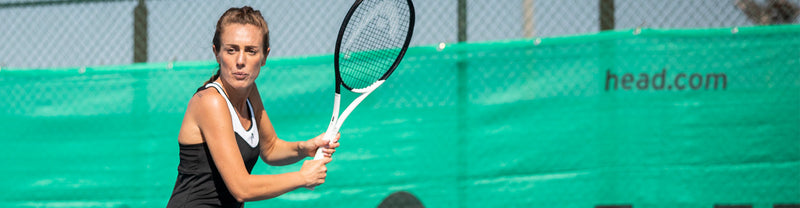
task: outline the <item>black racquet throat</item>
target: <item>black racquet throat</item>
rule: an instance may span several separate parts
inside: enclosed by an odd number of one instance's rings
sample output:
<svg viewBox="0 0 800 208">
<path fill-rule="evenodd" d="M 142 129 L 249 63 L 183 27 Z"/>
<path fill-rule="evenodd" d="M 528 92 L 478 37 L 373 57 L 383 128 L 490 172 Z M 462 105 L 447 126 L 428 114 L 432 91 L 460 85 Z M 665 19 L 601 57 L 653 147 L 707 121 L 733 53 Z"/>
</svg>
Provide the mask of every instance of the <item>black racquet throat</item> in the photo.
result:
<svg viewBox="0 0 800 208">
<path fill-rule="evenodd" d="M 413 33 L 415 14 L 413 5 L 411 0 L 356 0 L 349 10 L 343 21 L 338 34 L 334 55 L 335 79 L 335 88 L 333 116 L 328 128 L 323 137 L 326 141 L 332 141 L 347 117 L 363 99 L 384 83 L 400 63 L 408 47 Z M 345 110 L 339 115 L 340 100 L 341 96 L 340 91 L 341 86 L 354 93 L 361 94 L 347 106 Z M 323 158 L 322 147 L 316 151 L 315 160 Z"/>
</svg>

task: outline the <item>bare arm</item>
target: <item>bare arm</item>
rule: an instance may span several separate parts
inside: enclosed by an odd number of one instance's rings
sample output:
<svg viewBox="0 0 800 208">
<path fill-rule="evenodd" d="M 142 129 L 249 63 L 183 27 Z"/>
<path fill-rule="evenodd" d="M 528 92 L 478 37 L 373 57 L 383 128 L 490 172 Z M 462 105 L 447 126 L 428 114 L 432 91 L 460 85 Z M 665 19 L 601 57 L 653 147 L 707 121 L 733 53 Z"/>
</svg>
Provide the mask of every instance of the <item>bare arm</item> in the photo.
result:
<svg viewBox="0 0 800 208">
<path fill-rule="evenodd" d="M 213 158 L 214 162 L 231 194 L 240 202 L 266 199 L 275 197 L 301 187 L 311 187 L 324 183 L 325 173 L 325 164 L 331 160 L 315 161 L 306 161 L 300 171 L 274 175 L 250 175 L 246 170 L 233 133 L 233 127 L 231 123 L 231 117 L 228 111 L 227 104 L 222 96 L 209 90 L 195 94 L 190 103 L 187 113 L 191 113 L 197 124 Z"/>
</svg>

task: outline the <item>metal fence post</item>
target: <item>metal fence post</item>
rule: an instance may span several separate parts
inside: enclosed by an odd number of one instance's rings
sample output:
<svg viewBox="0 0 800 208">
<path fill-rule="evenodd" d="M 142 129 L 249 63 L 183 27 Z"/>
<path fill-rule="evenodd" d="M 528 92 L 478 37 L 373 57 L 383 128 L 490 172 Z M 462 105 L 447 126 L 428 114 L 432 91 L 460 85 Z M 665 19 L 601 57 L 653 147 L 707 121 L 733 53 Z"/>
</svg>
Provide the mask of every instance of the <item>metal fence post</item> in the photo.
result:
<svg viewBox="0 0 800 208">
<path fill-rule="evenodd" d="M 140 63 L 147 62 L 148 56 L 148 44 L 147 21 L 148 11 L 144 0 L 138 0 L 138 3 L 133 12 L 133 28 L 134 32 L 133 39 L 133 63 Z"/>
<path fill-rule="evenodd" d="M 599 11 L 600 17 L 599 15 L 600 30 L 602 31 L 609 30 L 613 30 L 615 27 L 615 9 L 614 0 L 600 0 L 599 3 Z"/>
</svg>

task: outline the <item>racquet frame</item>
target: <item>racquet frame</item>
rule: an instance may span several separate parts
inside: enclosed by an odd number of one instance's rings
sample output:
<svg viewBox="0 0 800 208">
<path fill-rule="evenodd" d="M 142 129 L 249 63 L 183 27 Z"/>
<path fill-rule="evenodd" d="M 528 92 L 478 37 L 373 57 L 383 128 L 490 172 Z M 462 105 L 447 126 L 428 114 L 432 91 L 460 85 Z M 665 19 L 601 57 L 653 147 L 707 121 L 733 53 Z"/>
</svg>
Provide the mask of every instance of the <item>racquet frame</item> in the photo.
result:
<svg viewBox="0 0 800 208">
<path fill-rule="evenodd" d="M 369 95 L 385 82 L 385 80 L 389 77 L 399 64 L 403 57 L 409 45 L 412 34 L 413 34 L 415 14 L 414 7 L 411 0 L 406 0 L 409 7 L 409 28 L 406 35 L 406 39 L 395 61 L 386 73 L 374 83 L 364 88 L 354 89 L 343 83 L 339 68 L 340 48 L 344 34 L 351 17 L 363 0 L 356 0 L 349 10 L 340 28 L 336 43 L 334 55 L 335 79 L 335 88 L 333 114 L 331 120 L 327 129 L 322 139 L 331 143 L 337 142 L 334 139 L 345 120 L 360 103 Z M 341 97 L 340 88 L 342 86 L 355 93 L 360 93 L 360 95 L 350 103 L 340 115 L 339 112 L 341 104 Z M 315 155 L 314 160 L 318 160 L 323 158 L 322 148 L 318 148 Z"/>
</svg>

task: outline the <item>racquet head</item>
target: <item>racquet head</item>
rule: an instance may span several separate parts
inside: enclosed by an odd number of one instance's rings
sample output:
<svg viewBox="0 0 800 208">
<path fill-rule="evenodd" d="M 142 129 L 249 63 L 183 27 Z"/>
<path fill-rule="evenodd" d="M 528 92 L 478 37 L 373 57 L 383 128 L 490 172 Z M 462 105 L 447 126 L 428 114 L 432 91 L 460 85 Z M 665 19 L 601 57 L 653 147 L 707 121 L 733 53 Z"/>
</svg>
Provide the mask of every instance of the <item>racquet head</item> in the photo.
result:
<svg viewBox="0 0 800 208">
<path fill-rule="evenodd" d="M 335 91 L 339 93 L 339 84 L 351 91 L 368 88 L 380 80 L 385 80 L 394 70 L 398 65 L 408 47 L 413 32 L 414 22 L 414 8 L 411 0 L 356 0 L 348 12 L 342 24 L 337 38 L 334 56 L 334 62 L 337 86 Z"/>
</svg>

